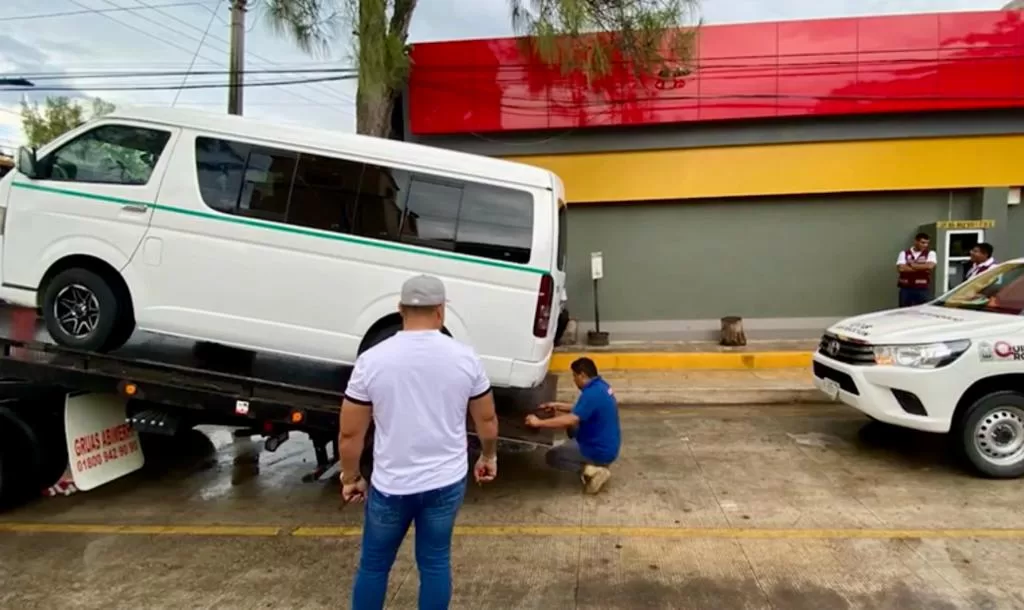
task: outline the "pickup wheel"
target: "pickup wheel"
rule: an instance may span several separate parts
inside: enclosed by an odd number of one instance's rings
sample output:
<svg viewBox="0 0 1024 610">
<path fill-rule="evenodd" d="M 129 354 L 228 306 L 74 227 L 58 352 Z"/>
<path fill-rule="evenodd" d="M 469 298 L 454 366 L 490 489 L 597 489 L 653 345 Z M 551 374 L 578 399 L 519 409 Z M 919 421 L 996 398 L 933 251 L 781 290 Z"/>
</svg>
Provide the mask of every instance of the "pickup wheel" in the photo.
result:
<svg viewBox="0 0 1024 610">
<path fill-rule="evenodd" d="M 1024 476 L 1024 394 L 1014 391 L 1001 391 L 984 396 L 969 407 L 961 421 L 959 432 L 964 453 L 973 466 L 983 475 L 994 478 L 1016 478 Z"/>
<path fill-rule="evenodd" d="M 124 335 L 123 331 L 114 337 L 118 327 L 118 320 L 123 311 L 115 293 L 105 279 L 91 270 L 80 268 L 72 268 L 61 272 L 48 282 L 44 292 L 42 311 L 45 323 L 50 335 L 59 345 L 87 351 L 104 351 L 113 347 L 111 339 L 117 339 Z"/>
</svg>

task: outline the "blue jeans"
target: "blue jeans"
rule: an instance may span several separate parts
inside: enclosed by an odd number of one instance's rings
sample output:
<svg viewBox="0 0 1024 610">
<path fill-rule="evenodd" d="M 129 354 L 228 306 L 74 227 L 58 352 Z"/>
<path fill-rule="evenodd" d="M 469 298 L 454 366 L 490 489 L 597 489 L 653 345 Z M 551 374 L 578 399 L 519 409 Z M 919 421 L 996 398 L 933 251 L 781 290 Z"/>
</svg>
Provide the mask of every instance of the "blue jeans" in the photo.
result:
<svg viewBox="0 0 1024 610">
<path fill-rule="evenodd" d="M 921 305 L 931 300 L 931 296 L 928 289 L 914 288 L 905 288 L 901 287 L 899 290 L 899 308 Z"/>
<path fill-rule="evenodd" d="M 446 610 L 449 606 L 452 590 L 450 553 L 453 530 L 458 511 L 462 504 L 466 493 L 466 478 L 455 484 L 421 493 L 406 495 L 386 495 L 371 486 L 366 503 L 360 562 L 355 581 L 352 599 L 352 610 L 379 610 L 384 607 L 389 574 L 399 548 L 411 524 L 415 523 L 415 556 L 420 577 L 418 609 L 423 610 Z"/>
</svg>

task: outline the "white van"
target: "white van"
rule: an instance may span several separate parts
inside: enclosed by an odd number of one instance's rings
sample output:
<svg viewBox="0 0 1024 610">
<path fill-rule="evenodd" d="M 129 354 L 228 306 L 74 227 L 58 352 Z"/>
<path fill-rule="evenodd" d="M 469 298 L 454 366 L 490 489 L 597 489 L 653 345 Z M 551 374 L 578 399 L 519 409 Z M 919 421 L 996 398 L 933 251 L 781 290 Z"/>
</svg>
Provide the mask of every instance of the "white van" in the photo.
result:
<svg viewBox="0 0 1024 610">
<path fill-rule="evenodd" d="M 140 109 L 109 114 L 65 134 L 36 153 L 21 150 L 18 169 L 0 181 L 0 280 L 0 298 L 14 304 L 40 308 L 50 334 L 59 345 L 106 352 L 123 345 L 135 329 L 330 362 L 351 363 L 363 351 L 400 329 L 397 305 L 400 286 L 408 277 L 425 272 L 442 278 L 448 289 L 447 333 L 477 349 L 495 386 L 535 387 L 547 374 L 565 281 L 565 209 L 563 184 L 555 174 L 532 166 L 391 140 L 269 124 L 245 118 L 165 109 Z"/>
<path fill-rule="evenodd" d="M 1024 280 L 1024 259 L 1017 259 L 996 266 L 926 305 L 879 312 L 841 321 L 827 330 L 813 359 L 813 372 L 818 389 L 879 421 L 930 432 L 953 433 L 959 446 L 977 469 L 987 476 L 1006 478 L 1024 476 Z"/>
</svg>

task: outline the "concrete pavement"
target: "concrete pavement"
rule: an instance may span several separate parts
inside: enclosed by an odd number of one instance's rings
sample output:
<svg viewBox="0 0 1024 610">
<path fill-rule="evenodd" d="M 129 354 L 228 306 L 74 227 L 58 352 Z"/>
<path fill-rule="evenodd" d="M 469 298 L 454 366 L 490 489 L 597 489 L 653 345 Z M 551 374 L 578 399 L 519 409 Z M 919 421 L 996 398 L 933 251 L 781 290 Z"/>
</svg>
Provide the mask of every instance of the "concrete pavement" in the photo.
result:
<svg viewBox="0 0 1024 610">
<path fill-rule="evenodd" d="M 469 490 L 454 543 L 455 609 L 779 608 L 815 610 L 853 608 L 1024 608 L 1024 491 L 1019 482 L 974 479 L 947 454 L 941 438 L 871 424 L 851 410 L 836 406 L 805 405 L 767 409 L 753 407 L 647 408 L 622 410 L 625 447 L 606 491 L 595 497 L 582 495 L 575 477 L 546 469 L 538 452 L 502 456 L 498 482 Z M 310 446 L 296 439 L 273 454 L 254 455 L 255 443 L 215 431 L 191 435 L 189 442 L 148 447 L 149 463 L 145 471 L 89 493 L 40 501 L 0 518 L 0 608 L 346 608 L 358 551 L 359 509 L 340 509 L 336 485 L 298 482 L 313 461 Z M 392 574 L 390 608 L 414 608 L 417 582 L 410 545 L 404 546 Z"/>
</svg>

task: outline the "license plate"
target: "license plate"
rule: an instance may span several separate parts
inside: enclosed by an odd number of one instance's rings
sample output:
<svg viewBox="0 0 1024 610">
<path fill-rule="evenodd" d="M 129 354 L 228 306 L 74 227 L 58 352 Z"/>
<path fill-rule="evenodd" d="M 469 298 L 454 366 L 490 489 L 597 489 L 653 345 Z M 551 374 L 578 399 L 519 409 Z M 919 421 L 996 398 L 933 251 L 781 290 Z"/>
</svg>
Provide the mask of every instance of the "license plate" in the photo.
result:
<svg viewBox="0 0 1024 610">
<path fill-rule="evenodd" d="M 821 389 L 830 399 L 835 400 L 838 396 L 840 389 L 839 383 L 830 379 L 821 379 Z"/>
</svg>

